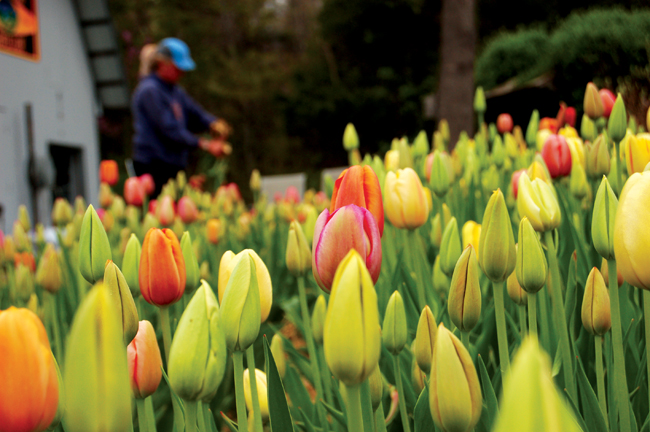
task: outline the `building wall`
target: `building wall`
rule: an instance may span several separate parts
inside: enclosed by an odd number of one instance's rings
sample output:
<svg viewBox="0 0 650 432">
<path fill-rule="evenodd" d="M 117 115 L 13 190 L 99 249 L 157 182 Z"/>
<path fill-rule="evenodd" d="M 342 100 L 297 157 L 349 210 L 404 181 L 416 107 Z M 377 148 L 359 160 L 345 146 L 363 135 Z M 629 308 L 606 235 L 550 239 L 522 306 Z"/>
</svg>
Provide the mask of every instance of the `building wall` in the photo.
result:
<svg viewBox="0 0 650 432">
<path fill-rule="evenodd" d="M 96 201 L 98 186 L 99 144 L 96 118 L 98 109 L 95 98 L 93 82 L 80 29 L 72 0 L 40 0 L 38 4 L 41 56 L 40 62 L 32 62 L 0 52 L 0 203 L 4 210 L 3 217 L 0 221 L 0 229 L 10 230 L 20 204 L 26 204 L 32 215 L 28 169 L 28 148 L 25 109 L 25 104 L 32 103 L 35 156 L 51 162 L 49 146 L 53 144 L 82 148 L 83 191 L 85 198 L 91 202 Z M 52 201 L 52 191 L 42 189 L 38 195 L 38 206 L 39 222 L 49 224 Z"/>
</svg>

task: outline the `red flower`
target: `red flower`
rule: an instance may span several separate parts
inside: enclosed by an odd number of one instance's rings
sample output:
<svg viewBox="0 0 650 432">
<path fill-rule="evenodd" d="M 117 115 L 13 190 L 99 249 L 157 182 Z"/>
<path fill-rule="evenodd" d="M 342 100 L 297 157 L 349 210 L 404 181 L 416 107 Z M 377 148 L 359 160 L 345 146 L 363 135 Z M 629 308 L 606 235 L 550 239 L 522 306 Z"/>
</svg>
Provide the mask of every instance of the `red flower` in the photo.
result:
<svg viewBox="0 0 650 432">
<path fill-rule="evenodd" d="M 119 172 L 117 162 L 113 160 L 103 160 L 100 164 L 99 175 L 100 173 L 100 182 L 107 183 L 112 186 L 118 182 L 119 178 Z"/>
<path fill-rule="evenodd" d="M 569 175 L 571 171 L 572 161 L 569 147 L 564 137 L 560 135 L 550 135 L 547 139 L 542 150 L 542 157 L 546 164 L 552 178 Z"/>
<path fill-rule="evenodd" d="M 503 134 L 507 132 L 511 132 L 513 128 L 513 120 L 510 114 L 506 113 L 503 113 L 498 116 L 496 124 L 498 129 L 499 133 Z"/>
<path fill-rule="evenodd" d="M 599 94 L 603 103 L 603 109 L 604 107 L 603 115 L 605 118 L 609 118 L 616 98 L 614 94 L 608 89 L 600 89 Z"/>
<path fill-rule="evenodd" d="M 365 209 L 369 210 L 375 219 L 381 236 L 383 235 L 384 225 L 384 214 L 382 194 L 378 178 L 370 166 L 363 166 L 355 165 L 343 171 L 335 183 L 330 206 L 330 213 L 334 213 L 338 209 L 347 205 L 354 204 Z"/>
<path fill-rule="evenodd" d="M 125 181 L 124 188 L 124 198 L 128 205 L 140 206 L 143 204 L 145 192 L 145 188 L 139 178 L 135 177 L 131 177 Z"/>
</svg>

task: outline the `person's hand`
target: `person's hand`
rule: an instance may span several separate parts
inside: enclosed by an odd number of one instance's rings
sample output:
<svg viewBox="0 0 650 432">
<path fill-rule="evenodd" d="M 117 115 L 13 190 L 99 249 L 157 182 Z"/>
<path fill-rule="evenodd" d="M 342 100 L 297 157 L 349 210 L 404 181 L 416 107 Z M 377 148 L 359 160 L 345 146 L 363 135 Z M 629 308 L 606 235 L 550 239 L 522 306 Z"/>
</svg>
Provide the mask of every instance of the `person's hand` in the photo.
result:
<svg viewBox="0 0 650 432">
<path fill-rule="evenodd" d="M 230 144 L 226 142 L 222 139 L 209 139 L 199 138 L 199 147 L 213 155 L 216 158 L 221 158 L 230 155 L 232 152 L 232 148 Z"/>
<path fill-rule="evenodd" d="M 214 120 L 210 125 L 210 130 L 212 134 L 215 138 L 220 138 L 227 139 L 232 132 L 232 128 L 226 121 L 222 119 Z"/>
</svg>

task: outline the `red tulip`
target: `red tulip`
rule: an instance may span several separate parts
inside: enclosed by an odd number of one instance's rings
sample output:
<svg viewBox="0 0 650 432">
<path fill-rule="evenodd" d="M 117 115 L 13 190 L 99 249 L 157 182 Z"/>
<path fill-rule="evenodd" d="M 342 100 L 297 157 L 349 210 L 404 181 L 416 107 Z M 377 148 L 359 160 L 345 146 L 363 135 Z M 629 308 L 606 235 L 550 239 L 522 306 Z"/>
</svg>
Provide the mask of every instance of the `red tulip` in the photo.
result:
<svg viewBox="0 0 650 432">
<path fill-rule="evenodd" d="M 599 94 L 603 103 L 603 115 L 605 118 L 609 118 L 614 104 L 616 99 L 615 95 L 608 89 L 600 89 Z"/>
<path fill-rule="evenodd" d="M 151 195 L 155 190 L 155 183 L 153 178 L 150 174 L 146 173 L 138 177 L 143 186 L 144 190 L 144 191 L 147 195 Z"/>
<path fill-rule="evenodd" d="M 300 202 L 301 200 L 300 195 L 297 188 L 294 186 L 290 186 L 286 189 L 285 196 L 285 201 L 290 202 L 288 203 L 296 204 Z"/>
<path fill-rule="evenodd" d="M 119 172 L 117 162 L 113 160 L 106 160 L 102 161 L 101 160 L 99 172 L 100 182 L 107 183 L 112 186 L 118 183 L 119 177 Z"/>
<path fill-rule="evenodd" d="M 168 226 L 172 224 L 174 220 L 175 216 L 175 204 L 173 199 L 169 195 L 165 195 L 160 199 L 155 211 L 157 217 L 160 222 L 163 226 Z"/>
<path fill-rule="evenodd" d="M 131 177 L 125 181 L 124 188 L 124 198 L 127 204 L 137 206 L 142 206 L 144 199 L 145 194 L 145 190 L 141 181 L 136 177 Z"/>
<path fill-rule="evenodd" d="M 157 207 L 158 201 L 155 199 L 151 200 L 150 199 L 148 206 L 148 213 L 150 213 L 155 216 L 156 214 Z"/>
<path fill-rule="evenodd" d="M 355 165 L 343 171 L 335 183 L 331 201 L 330 210 L 331 213 L 344 206 L 352 204 L 365 208 L 371 212 L 375 219 L 381 236 L 383 235 L 384 225 L 384 214 L 382 194 L 378 178 L 370 166 L 363 166 Z"/>
<path fill-rule="evenodd" d="M 557 133 L 558 129 L 559 129 L 557 119 L 548 117 L 545 117 L 540 120 L 539 125 L 539 130 L 547 129 L 551 131 L 553 134 Z"/>
<path fill-rule="evenodd" d="M 365 261 L 367 267 L 373 282 L 377 281 L 380 272 L 382 257 L 381 240 L 375 217 L 366 209 L 353 204 L 339 208 L 331 214 L 327 208 L 322 212 L 316 222 L 313 239 L 312 270 L 316 281 L 323 290 L 329 293 L 332 285 L 335 273 L 339 264 L 351 249 L 355 249 Z"/>
<path fill-rule="evenodd" d="M 542 150 L 542 157 L 546 164 L 552 178 L 569 175 L 571 171 L 572 161 L 569 147 L 564 137 L 560 135 L 550 135 L 547 139 Z"/>
<path fill-rule="evenodd" d="M 162 362 L 161 355 L 154 328 L 149 321 L 143 320 L 139 322 L 138 332 L 127 348 L 127 353 L 130 379 L 132 392 L 135 398 L 144 399 L 154 393 L 158 387 L 162 377 Z"/>
<path fill-rule="evenodd" d="M 139 274 L 140 289 L 144 299 L 151 304 L 161 307 L 170 305 L 178 301 L 182 296 L 185 290 L 186 276 L 185 264 L 180 245 L 176 236 L 170 229 L 163 229 L 151 228 L 146 235 L 142 247 Z"/>
<path fill-rule="evenodd" d="M 510 114 L 506 113 L 503 113 L 498 116 L 496 124 L 497 125 L 497 129 L 499 133 L 503 134 L 507 132 L 511 132 L 513 128 L 513 120 Z"/>
<path fill-rule="evenodd" d="M 571 127 L 575 127 L 577 114 L 576 113 L 576 109 L 573 107 L 567 107 L 564 116 L 564 120 L 565 124 L 571 126 Z"/>
<path fill-rule="evenodd" d="M 516 200 L 518 193 L 518 186 L 519 178 L 523 172 L 527 172 L 525 168 L 513 172 L 511 179 L 511 185 L 514 197 Z"/>
<path fill-rule="evenodd" d="M 192 199 L 187 196 L 183 196 L 178 202 L 178 214 L 184 224 L 189 224 L 197 220 L 198 216 L 198 209 L 196 205 Z"/>
</svg>

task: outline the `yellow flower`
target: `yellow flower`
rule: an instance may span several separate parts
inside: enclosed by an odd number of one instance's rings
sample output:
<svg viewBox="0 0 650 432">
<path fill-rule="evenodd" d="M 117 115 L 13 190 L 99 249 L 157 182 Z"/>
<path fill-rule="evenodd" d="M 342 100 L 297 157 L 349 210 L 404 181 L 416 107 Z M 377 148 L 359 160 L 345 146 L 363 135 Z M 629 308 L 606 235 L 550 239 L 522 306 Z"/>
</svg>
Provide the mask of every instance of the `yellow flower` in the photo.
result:
<svg viewBox="0 0 650 432">
<path fill-rule="evenodd" d="M 630 174 L 643 172 L 646 166 L 650 161 L 650 133 L 642 133 L 635 136 L 633 135 L 629 135 L 624 139 L 625 145 L 625 160 L 628 173 Z"/>
<path fill-rule="evenodd" d="M 478 248 L 481 231 L 481 224 L 476 223 L 475 221 L 469 220 L 464 224 L 461 232 L 462 240 L 462 246 L 465 250 L 470 244 L 474 247 L 476 254 L 480 253 Z"/>
<path fill-rule="evenodd" d="M 385 180 L 384 191 L 384 198 L 385 214 L 393 225 L 398 228 L 414 229 L 423 225 L 427 221 L 429 210 L 427 200 L 420 179 L 413 169 L 409 168 L 387 173 Z"/>
<path fill-rule="evenodd" d="M 560 224 L 561 220 L 561 215 L 558 202 L 550 186 L 540 179 L 535 179 L 532 183 L 526 173 L 522 173 L 519 179 L 519 184 L 517 202 L 517 207 L 520 217 L 527 217 L 536 231 L 541 232 L 557 228 Z"/>
</svg>

